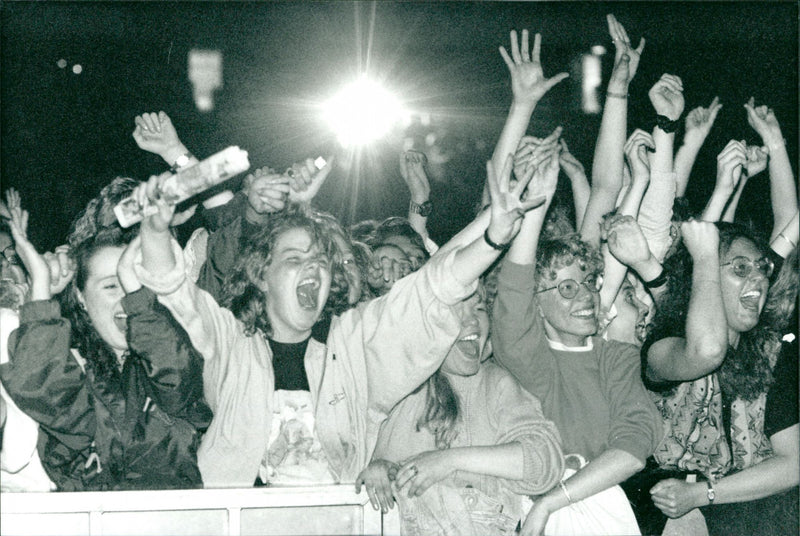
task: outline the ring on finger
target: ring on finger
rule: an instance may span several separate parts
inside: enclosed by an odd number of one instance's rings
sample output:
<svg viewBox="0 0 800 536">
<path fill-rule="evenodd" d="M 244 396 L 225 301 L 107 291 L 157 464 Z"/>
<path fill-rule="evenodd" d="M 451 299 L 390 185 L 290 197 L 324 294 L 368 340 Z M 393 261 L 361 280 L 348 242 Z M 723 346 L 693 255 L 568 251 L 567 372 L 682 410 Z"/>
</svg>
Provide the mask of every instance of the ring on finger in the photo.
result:
<svg viewBox="0 0 800 536">
<path fill-rule="evenodd" d="M 409 469 L 412 473 L 412 478 L 418 475 L 418 468 L 414 465 L 412 465 Z"/>
</svg>

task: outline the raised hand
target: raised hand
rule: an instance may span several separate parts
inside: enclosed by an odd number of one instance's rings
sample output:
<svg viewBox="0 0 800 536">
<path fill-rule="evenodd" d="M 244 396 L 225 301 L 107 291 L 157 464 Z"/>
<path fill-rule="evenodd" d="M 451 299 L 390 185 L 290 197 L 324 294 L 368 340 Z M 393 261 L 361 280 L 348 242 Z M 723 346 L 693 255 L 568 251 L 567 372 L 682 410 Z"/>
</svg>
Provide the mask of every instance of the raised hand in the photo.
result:
<svg viewBox="0 0 800 536">
<path fill-rule="evenodd" d="M 56 295 L 63 291 L 74 276 L 77 269 L 77 265 L 73 259 L 69 256 L 69 245 L 60 245 L 52 252 L 46 252 L 43 256 L 50 269 L 50 291 L 51 295 Z"/>
<path fill-rule="evenodd" d="M 406 461 L 397 472 L 396 485 L 399 493 L 405 492 L 409 498 L 420 496 L 432 485 L 451 475 L 457 469 L 452 462 L 453 451 L 446 449 L 440 450 L 426 451 L 415 456 Z"/>
<path fill-rule="evenodd" d="M 696 139 L 701 142 L 707 137 L 719 111 L 722 107 L 718 97 L 715 96 L 708 108 L 700 106 L 693 109 L 688 113 L 685 122 L 685 130 L 684 139 Z"/>
<path fill-rule="evenodd" d="M 691 219 L 681 224 L 681 233 L 683 241 L 687 249 L 696 263 L 708 258 L 718 258 L 719 236 L 718 230 L 715 223 Z"/>
<path fill-rule="evenodd" d="M 427 201 L 430 196 L 430 186 L 428 178 L 424 168 L 427 161 L 427 157 L 424 153 L 417 151 L 409 150 L 400 154 L 400 170 L 402 178 L 408 187 L 413 202 L 420 203 Z"/>
<path fill-rule="evenodd" d="M 652 87 L 648 93 L 651 102 L 657 114 L 662 115 L 673 121 L 677 120 L 683 112 L 685 103 L 683 93 L 683 88 L 681 79 L 677 76 L 665 73 L 661 77 Z"/>
<path fill-rule="evenodd" d="M 512 30 L 510 34 L 511 46 L 511 56 L 502 45 L 499 51 L 510 71 L 513 95 L 516 102 L 522 103 L 535 104 L 555 85 L 570 75 L 566 72 L 562 72 L 550 78 L 544 76 L 540 60 L 541 34 L 535 34 L 532 55 L 529 51 L 529 35 L 527 30 L 522 30 L 522 42 L 520 47 L 518 41 L 517 32 Z"/>
<path fill-rule="evenodd" d="M 770 146 L 784 143 L 781 129 L 773 110 L 765 105 L 755 106 L 755 101 L 752 96 L 744 106 L 747 112 L 747 117 L 748 123 L 761 137 L 764 144 Z"/>
<path fill-rule="evenodd" d="M 245 182 L 247 185 L 248 201 L 258 214 L 279 212 L 284 209 L 291 190 L 291 178 L 286 175 L 280 175 L 267 166 L 257 169 L 246 177 Z"/>
<path fill-rule="evenodd" d="M 756 145 L 748 145 L 745 147 L 746 153 L 746 160 L 744 167 L 746 174 L 741 175 L 743 180 L 754 176 L 767 168 L 769 157 L 769 151 L 768 147 L 760 147 Z"/>
<path fill-rule="evenodd" d="M 631 171 L 632 181 L 640 180 L 649 181 L 650 175 L 650 161 L 647 153 L 649 149 L 655 151 L 655 142 L 650 134 L 640 129 L 636 129 L 628 139 L 624 147 L 625 156 Z"/>
<path fill-rule="evenodd" d="M 747 160 L 746 148 L 744 142 L 731 140 L 717 157 L 717 175 L 715 189 L 723 192 L 732 193 L 740 179 L 743 167 Z"/>
<path fill-rule="evenodd" d="M 185 150 L 183 145 L 179 138 L 176 130 L 167 114 L 162 111 L 156 113 L 147 113 L 137 116 L 134 120 L 136 125 L 132 135 L 140 149 L 159 155 L 166 161 L 170 161 L 173 153 L 178 152 L 182 154 Z"/>
<path fill-rule="evenodd" d="M 409 274 L 412 270 L 412 265 L 406 254 L 398 248 L 394 246 L 380 246 L 376 248 L 368 267 L 367 277 L 370 287 L 380 293 L 389 290 L 393 285 L 397 281 Z M 385 253 L 381 248 L 389 248 L 392 250 Z"/>
<path fill-rule="evenodd" d="M 321 169 L 317 169 L 314 159 L 308 158 L 302 163 L 298 163 L 289 168 L 286 173 L 289 177 L 289 183 L 291 188 L 289 194 L 289 201 L 297 203 L 309 203 L 317 194 L 319 190 L 324 183 L 333 167 L 333 157 L 329 157 Z"/>
<path fill-rule="evenodd" d="M 38 252 L 33 244 L 27 238 L 28 212 L 22 209 L 19 203 L 15 202 L 12 206 L 7 207 L 7 211 L 10 217 L 8 223 L 17 253 L 31 279 L 31 300 L 45 300 L 51 298 L 50 287 L 50 267 L 43 257 Z"/>
<path fill-rule="evenodd" d="M 625 29 L 617 20 L 614 15 L 608 14 L 607 18 L 609 33 L 615 46 L 615 56 L 614 65 L 608 87 L 609 90 L 627 93 L 627 88 L 637 71 L 641 55 L 645 45 L 645 39 L 641 38 L 637 48 L 632 48 L 630 40 Z"/>
<path fill-rule="evenodd" d="M 558 146 L 562 127 L 558 126 L 551 134 L 544 138 L 540 138 L 532 136 L 524 136 L 521 140 L 517 150 L 514 156 L 514 175 L 516 179 L 512 179 L 512 186 L 526 175 L 529 169 L 535 170 L 547 154 Z"/>
<path fill-rule="evenodd" d="M 496 243 L 503 244 L 510 243 L 519 231 L 524 216 L 526 212 L 542 205 L 547 201 L 547 196 L 536 192 L 531 192 L 535 195 L 526 195 L 526 188 L 537 171 L 533 168 L 529 168 L 525 175 L 511 188 L 510 183 L 511 169 L 513 165 L 512 155 L 508 155 L 500 176 L 496 176 L 491 162 L 487 162 L 487 183 L 489 187 L 490 201 L 490 221 L 487 232 L 491 240 Z M 554 152 L 552 157 L 545 167 L 555 167 L 556 178 L 558 171 L 558 155 Z"/>
<path fill-rule="evenodd" d="M 134 292 L 140 289 L 142 285 L 135 273 L 134 268 L 134 261 L 141 248 L 141 236 L 136 236 L 127 246 L 118 262 L 117 269 L 117 275 L 121 285 L 126 294 Z"/>
<path fill-rule="evenodd" d="M 602 237 L 606 239 L 610 252 L 624 265 L 634 267 L 649 260 L 652 255 L 647 241 L 638 224 L 632 216 L 615 215 L 606 219 L 603 224 Z"/>
<path fill-rule="evenodd" d="M 172 176 L 171 172 L 166 172 L 156 176 L 151 176 L 149 180 L 137 186 L 131 196 L 138 201 L 139 206 L 144 210 L 152 204 L 159 210 L 155 213 L 147 217 L 142 221 L 141 228 L 144 230 L 159 233 L 167 232 L 175 211 L 175 205 L 167 203 L 161 196 L 161 188 L 165 180 Z"/>
<path fill-rule="evenodd" d="M 386 514 L 394 505 L 394 492 L 392 488 L 392 483 L 396 478 L 399 466 L 396 464 L 387 460 L 379 459 L 373 461 L 356 477 L 355 486 L 356 493 L 360 493 L 362 484 L 364 485 L 372 505 L 375 510 L 380 510 Z"/>
<path fill-rule="evenodd" d="M 566 141 L 563 138 L 559 140 L 561 150 L 559 156 L 559 165 L 566 175 L 571 179 L 577 176 L 581 176 L 586 177 L 585 169 L 581 162 L 573 155 L 569 151 Z"/>
</svg>

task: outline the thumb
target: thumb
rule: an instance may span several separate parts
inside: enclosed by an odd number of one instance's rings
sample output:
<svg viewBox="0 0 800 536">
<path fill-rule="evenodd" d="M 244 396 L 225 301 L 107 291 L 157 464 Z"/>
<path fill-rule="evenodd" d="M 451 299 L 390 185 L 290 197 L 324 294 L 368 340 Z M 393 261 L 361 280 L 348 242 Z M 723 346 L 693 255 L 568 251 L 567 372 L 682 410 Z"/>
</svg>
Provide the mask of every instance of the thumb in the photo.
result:
<svg viewBox="0 0 800 536">
<path fill-rule="evenodd" d="M 569 77 L 569 74 L 565 72 L 562 72 L 548 79 L 546 83 L 546 87 L 548 90 L 565 79 Z"/>
</svg>

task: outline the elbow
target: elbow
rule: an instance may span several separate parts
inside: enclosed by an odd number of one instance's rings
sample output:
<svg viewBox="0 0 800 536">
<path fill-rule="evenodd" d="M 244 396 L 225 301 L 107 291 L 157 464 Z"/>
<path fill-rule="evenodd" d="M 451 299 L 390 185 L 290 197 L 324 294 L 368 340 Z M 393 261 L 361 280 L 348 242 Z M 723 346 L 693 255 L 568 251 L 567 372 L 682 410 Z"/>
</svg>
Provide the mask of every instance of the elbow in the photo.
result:
<svg viewBox="0 0 800 536">
<path fill-rule="evenodd" d="M 719 367 L 722 363 L 727 353 L 727 342 L 719 341 L 705 341 L 700 344 L 696 345 L 693 352 L 693 360 L 704 369 L 711 371 Z"/>
</svg>

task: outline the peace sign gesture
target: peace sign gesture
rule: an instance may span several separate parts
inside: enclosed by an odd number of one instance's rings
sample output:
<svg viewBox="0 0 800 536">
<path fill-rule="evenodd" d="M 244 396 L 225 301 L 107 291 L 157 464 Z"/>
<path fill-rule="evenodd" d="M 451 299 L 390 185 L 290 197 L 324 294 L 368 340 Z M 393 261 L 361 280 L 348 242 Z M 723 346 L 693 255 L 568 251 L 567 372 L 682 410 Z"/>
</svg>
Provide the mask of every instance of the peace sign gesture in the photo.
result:
<svg viewBox="0 0 800 536">
<path fill-rule="evenodd" d="M 512 90 L 516 102 L 534 104 L 538 102 L 547 91 L 562 80 L 569 76 L 567 72 L 562 72 L 550 78 L 544 76 L 540 60 L 541 34 L 535 34 L 532 55 L 529 51 L 529 35 L 527 30 L 522 30 L 522 42 L 520 47 L 518 41 L 517 32 L 513 29 L 510 33 L 511 45 L 511 56 L 502 45 L 499 50 L 511 74 Z"/>
</svg>

